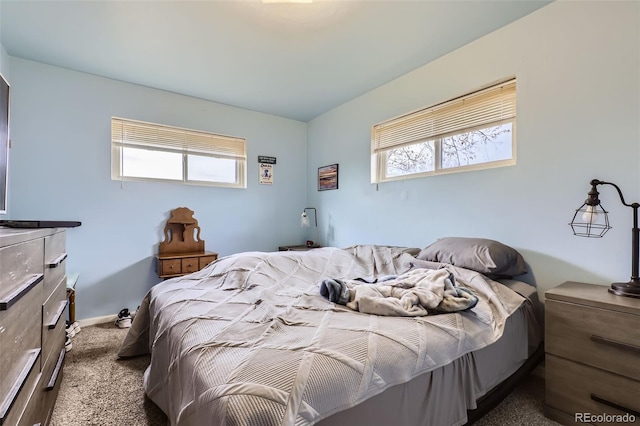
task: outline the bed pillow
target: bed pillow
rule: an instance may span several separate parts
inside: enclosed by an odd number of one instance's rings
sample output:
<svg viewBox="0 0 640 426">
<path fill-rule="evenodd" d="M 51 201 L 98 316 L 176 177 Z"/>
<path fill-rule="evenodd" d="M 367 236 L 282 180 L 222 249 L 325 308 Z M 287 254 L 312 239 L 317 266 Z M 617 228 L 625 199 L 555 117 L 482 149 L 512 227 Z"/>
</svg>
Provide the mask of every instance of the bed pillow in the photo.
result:
<svg viewBox="0 0 640 426">
<path fill-rule="evenodd" d="M 478 238 L 452 237 L 445 237 L 438 240 L 422 250 L 416 257 L 417 259 L 450 264 L 493 276 L 514 276 L 523 274 L 527 272 L 526 265 L 523 258 L 519 252 L 511 247 L 494 240 Z"/>
</svg>

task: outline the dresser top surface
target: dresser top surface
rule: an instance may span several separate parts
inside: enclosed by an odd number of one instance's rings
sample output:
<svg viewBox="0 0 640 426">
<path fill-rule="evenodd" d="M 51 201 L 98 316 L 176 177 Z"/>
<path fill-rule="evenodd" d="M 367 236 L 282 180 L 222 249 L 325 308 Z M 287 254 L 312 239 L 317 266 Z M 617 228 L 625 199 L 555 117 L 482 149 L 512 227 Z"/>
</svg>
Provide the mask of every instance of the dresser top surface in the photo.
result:
<svg viewBox="0 0 640 426">
<path fill-rule="evenodd" d="M 11 245 L 31 240 L 48 236 L 62 231 L 65 229 L 57 228 L 41 228 L 35 229 L 17 228 L 13 228 L 0 226 L 0 248 Z"/>
<path fill-rule="evenodd" d="M 633 314 L 640 315 L 640 299 L 636 298 L 615 295 L 608 291 L 609 286 L 568 281 L 544 293 L 547 300 L 555 300 L 579 304 L 623 312 Z"/>
</svg>

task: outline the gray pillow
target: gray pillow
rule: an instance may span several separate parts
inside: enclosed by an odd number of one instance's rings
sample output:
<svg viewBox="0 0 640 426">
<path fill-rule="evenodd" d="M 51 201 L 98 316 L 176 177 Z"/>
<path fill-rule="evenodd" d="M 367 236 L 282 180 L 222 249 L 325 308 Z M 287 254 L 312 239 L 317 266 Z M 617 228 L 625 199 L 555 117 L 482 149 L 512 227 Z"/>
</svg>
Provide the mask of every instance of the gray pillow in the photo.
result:
<svg viewBox="0 0 640 426">
<path fill-rule="evenodd" d="M 525 261 L 519 252 L 511 247 L 494 240 L 478 238 L 452 237 L 445 237 L 438 240 L 422 250 L 416 257 L 417 259 L 450 264 L 493 276 L 514 276 L 523 274 L 527 272 Z"/>
</svg>

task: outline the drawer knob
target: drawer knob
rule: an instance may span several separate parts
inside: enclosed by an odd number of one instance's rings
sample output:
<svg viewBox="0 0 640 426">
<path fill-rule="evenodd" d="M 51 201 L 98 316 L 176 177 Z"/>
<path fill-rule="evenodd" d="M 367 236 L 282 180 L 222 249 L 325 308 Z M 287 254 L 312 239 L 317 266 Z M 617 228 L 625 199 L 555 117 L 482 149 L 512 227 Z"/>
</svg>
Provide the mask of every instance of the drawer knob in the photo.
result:
<svg viewBox="0 0 640 426">
<path fill-rule="evenodd" d="M 59 256 L 59 257 L 47 264 L 47 267 L 51 268 L 55 268 L 59 266 L 67 257 L 67 253 L 64 253 Z"/>
<path fill-rule="evenodd" d="M 617 404 L 599 396 L 594 394 L 591 394 L 590 396 L 592 400 L 616 409 L 620 411 L 624 412 L 640 417 L 640 412 L 633 410 L 621 405 Z"/>
<path fill-rule="evenodd" d="M 14 304 L 24 296 L 33 288 L 39 283 L 43 281 L 44 275 L 42 274 L 34 274 L 25 281 L 14 291 L 8 295 L 6 299 L 0 299 L 0 311 L 7 310 Z"/>
<path fill-rule="evenodd" d="M 65 355 L 65 349 L 63 348 L 60 352 L 57 362 L 51 377 L 44 391 L 50 391 L 54 389 L 58 380 L 58 378 L 61 374 L 63 366 Z"/>
<path fill-rule="evenodd" d="M 591 335 L 590 339 L 595 342 L 608 345 L 635 352 L 640 352 L 640 347 L 633 345 L 612 340 L 595 335 Z"/>
<path fill-rule="evenodd" d="M 28 376 L 32 371 L 37 363 L 40 359 L 41 349 L 34 349 L 29 351 L 28 352 L 28 357 L 19 374 L 14 383 L 10 386 L 9 391 L 2 401 L 1 399 L 0 402 L 0 422 L 4 422 L 18 397 L 19 392 L 27 380 Z"/>
</svg>

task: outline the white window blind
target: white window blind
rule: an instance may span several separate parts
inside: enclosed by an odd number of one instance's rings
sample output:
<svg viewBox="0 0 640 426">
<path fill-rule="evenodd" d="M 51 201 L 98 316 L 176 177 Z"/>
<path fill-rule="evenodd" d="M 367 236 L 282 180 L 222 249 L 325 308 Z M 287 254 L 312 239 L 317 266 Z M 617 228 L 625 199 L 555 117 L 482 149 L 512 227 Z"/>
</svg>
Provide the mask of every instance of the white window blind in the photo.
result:
<svg viewBox="0 0 640 426">
<path fill-rule="evenodd" d="M 119 180 L 166 180 L 170 181 L 181 180 L 185 183 L 246 188 L 246 139 L 199 131 L 113 117 L 111 121 L 112 169 L 112 178 Z"/>
<path fill-rule="evenodd" d="M 511 123 L 515 124 L 516 110 L 516 80 L 512 79 L 472 93 L 377 124 L 372 127 L 372 137 L 371 150 L 373 158 L 372 165 L 376 169 L 372 176 L 372 182 L 378 182 L 387 180 L 384 172 L 385 164 L 385 155 L 395 149 L 412 146 L 429 141 L 436 141 L 433 150 L 435 156 L 442 150 L 438 144 L 446 138 Z M 438 172 L 439 166 L 435 164 L 434 169 Z"/>
</svg>

